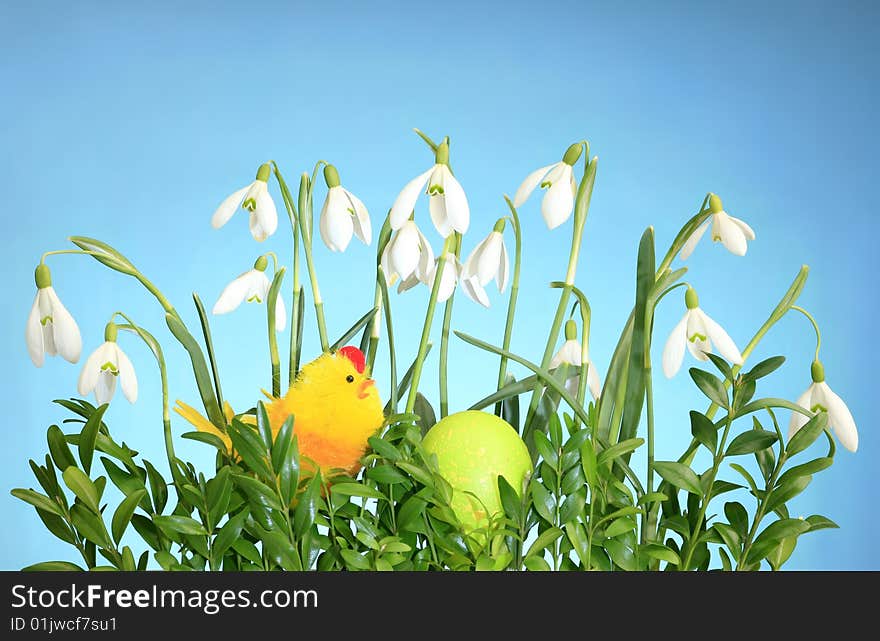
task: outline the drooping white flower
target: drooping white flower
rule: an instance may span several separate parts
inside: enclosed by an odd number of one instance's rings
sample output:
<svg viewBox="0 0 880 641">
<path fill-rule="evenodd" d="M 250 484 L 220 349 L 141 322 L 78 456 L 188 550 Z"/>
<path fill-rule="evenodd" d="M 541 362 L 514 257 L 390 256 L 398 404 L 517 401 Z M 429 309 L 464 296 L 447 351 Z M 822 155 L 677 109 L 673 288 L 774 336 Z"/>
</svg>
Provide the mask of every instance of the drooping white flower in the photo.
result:
<svg viewBox="0 0 880 641">
<path fill-rule="evenodd" d="M 61 302 L 51 284 L 51 275 L 49 269 L 43 262 L 35 269 L 35 279 L 38 290 L 26 323 L 25 336 L 27 348 L 31 359 L 35 366 L 39 367 L 43 366 L 45 354 L 52 356 L 59 354 L 66 360 L 75 364 L 81 355 L 82 341 L 79 329 L 74 319 Z"/>
<path fill-rule="evenodd" d="M 252 236 L 257 241 L 262 242 L 276 231 L 278 222 L 275 204 L 269 193 L 267 182 L 270 176 L 271 169 L 269 164 L 262 164 L 258 170 L 255 181 L 230 195 L 222 202 L 213 215 L 211 221 L 212 226 L 217 229 L 226 224 L 239 207 L 249 213 L 249 225 Z"/>
<path fill-rule="evenodd" d="M 739 256 L 745 255 L 747 251 L 747 242 L 756 238 L 755 234 L 751 227 L 743 221 L 728 214 L 723 210 L 721 199 L 716 194 L 711 194 L 709 202 L 711 214 L 709 219 L 698 228 L 688 239 L 682 247 L 680 255 L 683 260 L 688 258 L 710 225 L 712 229 L 711 235 L 714 242 L 721 242 L 732 253 Z"/>
<path fill-rule="evenodd" d="M 583 360 L 584 351 L 581 344 L 577 339 L 577 329 L 575 321 L 570 319 L 565 324 L 565 335 L 566 339 L 558 351 L 552 358 L 549 364 L 549 369 L 555 369 L 564 364 L 580 367 L 582 364 L 588 368 L 587 379 L 587 385 L 594 400 L 599 398 L 601 391 L 601 385 L 597 369 L 590 359 Z M 575 375 L 568 378 L 565 383 L 566 390 L 574 396 L 578 393 L 580 381 L 580 375 Z"/>
<path fill-rule="evenodd" d="M 244 302 L 261 303 L 266 301 L 271 284 L 265 272 L 268 262 L 265 256 L 260 256 L 256 261 L 253 269 L 244 272 L 227 285 L 221 293 L 213 308 L 212 313 L 216 315 L 225 314 L 237 309 Z M 286 326 L 286 310 L 282 296 L 279 294 L 276 299 L 275 312 L 276 331 L 283 331 Z"/>
<path fill-rule="evenodd" d="M 344 252 L 354 234 L 364 244 L 369 245 L 371 241 L 371 225 L 367 209 L 361 200 L 341 186 L 337 170 L 333 165 L 327 165 L 324 169 L 324 175 L 328 190 L 320 216 L 319 225 L 321 237 L 326 246 L 332 251 Z"/>
<path fill-rule="evenodd" d="M 470 217 L 469 208 L 465 192 L 448 167 L 449 147 L 445 142 L 438 146 L 435 155 L 436 162 L 434 166 L 405 185 L 395 200 L 389 216 L 391 228 L 398 231 L 408 220 L 413 211 L 420 192 L 427 185 L 426 193 L 429 197 L 429 209 L 432 220 L 438 232 L 446 239 L 453 231 L 463 234 L 468 230 Z"/>
<path fill-rule="evenodd" d="M 461 280 L 465 294 L 474 301 L 489 308 L 489 300 L 484 288 L 491 280 L 495 279 L 498 286 L 499 292 L 503 292 L 509 278 L 509 260 L 503 236 L 505 222 L 503 218 L 498 220 L 493 230 L 484 240 L 480 242 L 467 258 L 461 271 Z"/>
<path fill-rule="evenodd" d="M 118 327 L 111 321 L 105 328 L 105 342 L 98 347 L 88 358 L 80 374 L 78 382 L 78 391 L 81 396 L 86 396 L 94 391 L 96 400 L 99 405 L 109 402 L 113 397 L 118 379 L 119 383 L 126 398 L 132 403 L 136 402 L 138 393 L 138 383 L 132 363 L 116 342 Z"/>
<path fill-rule="evenodd" d="M 446 258 L 440 280 L 437 298 L 437 303 L 442 303 L 449 299 L 454 292 L 459 279 L 461 268 L 455 255 L 450 253 Z M 398 294 L 411 288 L 421 283 L 432 289 L 440 258 L 434 259 L 426 273 L 422 276 L 416 271 L 398 285 Z"/>
<path fill-rule="evenodd" d="M 811 365 L 812 382 L 804 393 L 797 399 L 796 404 L 812 412 L 817 413 L 823 411 L 827 413 L 828 425 L 841 443 L 848 450 L 856 453 L 858 446 L 858 433 L 853 416 L 845 403 L 825 382 L 824 368 L 818 360 Z M 806 424 L 809 418 L 798 412 L 792 412 L 789 428 L 789 439 Z"/>
<path fill-rule="evenodd" d="M 529 174 L 518 188 L 514 197 L 514 206 L 519 207 L 527 200 L 536 187 L 540 186 L 547 190 L 542 201 L 542 215 L 549 230 L 553 229 L 566 222 L 573 212 L 575 197 L 577 189 L 573 173 L 573 167 L 582 153 L 582 145 L 573 143 L 566 151 L 562 161 L 540 168 Z"/>
<path fill-rule="evenodd" d="M 383 251 L 380 261 L 388 286 L 399 280 L 405 281 L 414 275 L 418 279 L 426 278 L 434 259 L 434 255 L 429 242 L 419 229 L 413 220 L 407 220 L 392 236 Z"/>
<path fill-rule="evenodd" d="M 681 320 L 672 331 L 663 350 L 662 361 L 663 371 L 667 378 L 672 378 L 680 369 L 683 359 L 685 346 L 698 361 L 708 361 L 707 353 L 712 353 L 714 347 L 722 357 L 735 364 L 742 364 L 743 360 L 741 353 L 725 330 L 700 309 L 697 293 L 689 286 L 685 296 L 687 311 Z"/>
</svg>

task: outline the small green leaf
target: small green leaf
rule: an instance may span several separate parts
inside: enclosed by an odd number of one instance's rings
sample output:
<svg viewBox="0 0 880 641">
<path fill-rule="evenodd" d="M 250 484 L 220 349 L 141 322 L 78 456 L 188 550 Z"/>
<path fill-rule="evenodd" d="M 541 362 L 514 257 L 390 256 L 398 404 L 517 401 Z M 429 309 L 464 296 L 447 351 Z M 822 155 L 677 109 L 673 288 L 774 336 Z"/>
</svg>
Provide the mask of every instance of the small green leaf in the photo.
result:
<svg viewBox="0 0 880 641">
<path fill-rule="evenodd" d="M 638 438 L 631 438 L 611 446 L 599 452 L 597 459 L 598 465 L 600 466 L 614 459 L 625 455 L 633 451 L 639 447 L 644 443 L 644 439 Z"/>
<path fill-rule="evenodd" d="M 524 559 L 523 563 L 527 570 L 532 571 L 538 571 L 547 572 L 551 571 L 551 568 L 545 559 L 539 556 L 528 556 Z"/>
<path fill-rule="evenodd" d="M 563 532 L 560 528 L 554 526 L 543 531 L 535 540 L 531 545 L 526 553 L 526 557 L 529 557 L 538 554 L 553 543 L 562 536 Z"/>
<path fill-rule="evenodd" d="M 535 431 L 533 434 L 535 448 L 540 455 L 551 467 L 556 468 L 558 464 L 558 454 L 551 444 L 547 435 L 540 431 Z"/>
<path fill-rule="evenodd" d="M 836 529 L 840 527 L 833 521 L 821 515 L 811 515 L 804 520 L 810 525 L 809 532 L 825 529 Z"/>
<path fill-rule="evenodd" d="M 111 523 L 111 530 L 114 541 L 118 544 L 122 537 L 140 501 L 147 492 L 144 490 L 136 490 L 127 496 L 119 505 L 115 511 Z"/>
<path fill-rule="evenodd" d="M 581 462 L 586 480 L 591 489 L 597 488 L 598 483 L 598 462 L 592 442 L 588 440 L 583 443 L 580 449 L 581 455 Z"/>
<path fill-rule="evenodd" d="M 776 521 L 763 530 L 756 538 L 752 546 L 746 559 L 747 563 L 751 563 L 759 561 L 766 556 L 779 540 L 794 536 L 796 537 L 810 529 L 810 524 L 803 520 L 799 519 L 781 519 Z"/>
<path fill-rule="evenodd" d="M 554 514 L 555 503 L 553 497 L 545 487 L 536 481 L 531 482 L 531 490 L 533 501 L 533 505 L 540 516 L 552 525 L 555 521 Z"/>
<path fill-rule="evenodd" d="M 387 465 L 379 465 L 369 468 L 366 473 L 366 477 L 378 483 L 390 484 L 410 483 L 409 479 L 394 467 L 386 464 Z"/>
<path fill-rule="evenodd" d="M 690 368 L 689 371 L 691 377 L 699 389 L 714 403 L 724 408 L 729 408 L 728 394 L 721 380 L 712 374 L 698 368 Z"/>
<path fill-rule="evenodd" d="M 393 462 L 401 460 L 402 456 L 395 446 L 380 437 L 375 436 L 368 438 L 368 443 L 375 453 L 379 454 L 380 456 Z"/>
<path fill-rule="evenodd" d="M 352 496 L 369 498 L 387 500 L 387 498 L 384 494 L 373 488 L 363 484 L 355 482 L 342 482 L 333 484 L 330 488 L 331 494 L 336 494 L 346 496 Z"/>
<path fill-rule="evenodd" d="M 707 448 L 713 455 L 717 446 L 717 429 L 713 421 L 700 412 L 692 410 L 690 411 L 691 431 L 693 436 L 696 440 Z"/>
<path fill-rule="evenodd" d="M 745 538 L 747 534 L 749 525 L 749 519 L 748 514 L 744 506 L 740 502 L 733 501 L 725 503 L 724 508 L 724 512 L 730 524 L 741 538 Z"/>
<path fill-rule="evenodd" d="M 169 532 L 175 532 L 183 534 L 200 535 L 206 535 L 207 533 L 204 528 L 200 523 L 189 517 L 176 515 L 169 515 L 165 516 L 153 515 L 153 522 L 164 531 Z"/>
<path fill-rule="evenodd" d="M 26 502 L 37 508 L 54 514 L 63 518 L 64 514 L 59 505 L 48 497 L 30 489 L 17 488 L 11 490 L 11 494 L 17 498 Z"/>
<path fill-rule="evenodd" d="M 619 536 L 619 535 L 636 529 L 637 525 L 633 520 L 627 517 L 622 517 L 615 520 L 606 528 L 605 533 L 606 536 L 612 538 Z"/>
<path fill-rule="evenodd" d="M 653 543 L 650 543 L 639 546 L 639 551 L 640 553 L 662 561 L 665 561 L 673 565 L 680 565 L 681 561 L 679 556 L 675 551 L 664 545 Z"/>
<path fill-rule="evenodd" d="M 734 456 L 754 453 L 772 446 L 779 439 L 776 433 L 763 430 L 752 429 L 737 436 L 729 445 L 725 454 L 727 456 Z"/>
<path fill-rule="evenodd" d="M 84 537 L 99 547 L 104 548 L 112 548 L 112 543 L 100 516 L 79 504 L 74 504 L 70 509 L 71 519 L 78 532 Z"/>
<path fill-rule="evenodd" d="M 812 479 L 812 475 L 803 475 L 805 476 L 794 477 L 784 483 L 786 484 L 779 484 L 771 493 L 767 499 L 767 512 L 772 511 L 783 505 L 790 500 L 799 494 L 808 486 Z"/>
<path fill-rule="evenodd" d="M 757 363 L 751 370 L 742 375 L 744 379 L 756 380 L 765 377 L 780 367 L 785 361 L 785 356 L 774 356 Z"/>
<path fill-rule="evenodd" d="M 225 444 L 219 437 L 213 434 L 204 432 L 195 431 L 182 433 L 181 437 L 186 439 L 205 443 L 214 447 L 224 455 L 229 454 L 229 453 Z"/>
<path fill-rule="evenodd" d="M 100 492 L 85 473 L 76 467 L 71 466 L 64 470 L 62 477 L 68 488 L 88 507 L 96 514 L 100 513 L 99 506 Z"/>
<path fill-rule="evenodd" d="M 820 411 L 812 418 L 791 437 L 785 449 L 786 454 L 789 458 L 806 449 L 815 441 L 827 426 L 828 422 L 827 412 Z"/>
<path fill-rule="evenodd" d="M 340 554 L 346 562 L 346 566 L 350 569 L 359 570 L 369 570 L 370 566 L 369 561 L 356 551 L 348 549 L 340 549 Z"/>
<path fill-rule="evenodd" d="M 727 381 L 733 381 L 732 369 L 725 359 L 711 352 L 707 352 L 706 355 L 713 364 Z"/>
<path fill-rule="evenodd" d="M 248 515 L 248 510 L 246 509 L 230 517 L 220 530 L 214 540 L 212 548 L 213 555 L 218 558 L 222 557 L 226 550 L 236 542 L 239 538 L 245 521 Z"/>
<path fill-rule="evenodd" d="M 615 564 L 624 570 L 629 571 L 635 571 L 639 568 L 632 550 L 619 540 L 615 539 L 607 539 L 603 542 L 603 546 Z"/>
<path fill-rule="evenodd" d="M 96 443 L 97 437 L 104 413 L 110 404 L 105 403 L 98 408 L 87 420 L 80 434 L 78 445 L 78 451 L 83 470 L 88 474 L 90 470 Z"/>
<path fill-rule="evenodd" d="M 53 425 L 48 428 L 47 435 L 47 440 L 52 460 L 61 472 L 72 466 L 76 467 L 76 462 L 67 444 L 64 434 L 57 425 Z"/>
<path fill-rule="evenodd" d="M 731 463 L 730 467 L 739 473 L 747 482 L 750 488 L 755 495 L 758 495 L 759 491 L 758 487 L 754 479 L 751 475 L 745 468 L 740 465 L 735 463 Z"/>
<path fill-rule="evenodd" d="M 644 505 L 654 503 L 661 503 L 668 500 L 669 497 L 664 493 L 660 492 L 653 492 L 640 496 L 637 502 L 637 505 Z"/>
<path fill-rule="evenodd" d="M 832 466 L 833 459 L 829 457 L 821 457 L 799 465 L 790 468 L 778 479 L 777 486 L 788 483 L 791 479 L 800 476 L 811 475 Z"/>
<path fill-rule="evenodd" d="M 522 503 L 518 493 L 502 475 L 498 475 L 497 480 L 499 495 L 505 514 L 517 524 L 522 520 Z"/>
<path fill-rule="evenodd" d="M 702 495 L 702 490 L 699 479 L 694 471 L 685 465 L 677 462 L 671 462 L 657 461 L 654 465 L 655 469 L 660 476 L 674 486 L 694 494 Z"/>
</svg>

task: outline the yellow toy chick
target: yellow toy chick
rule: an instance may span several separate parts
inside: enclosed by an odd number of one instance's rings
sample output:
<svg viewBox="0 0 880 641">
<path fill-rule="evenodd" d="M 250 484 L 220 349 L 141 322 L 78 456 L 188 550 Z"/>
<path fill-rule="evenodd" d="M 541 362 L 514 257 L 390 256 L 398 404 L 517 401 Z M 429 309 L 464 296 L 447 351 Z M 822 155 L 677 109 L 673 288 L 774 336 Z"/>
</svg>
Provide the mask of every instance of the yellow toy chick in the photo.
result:
<svg viewBox="0 0 880 641">
<path fill-rule="evenodd" d="M 379 430 L 384 420 L 383 408 L 375 382 L 365 374 L 365 356 L 358 348 L 348 346 L 332 353 L 326 353 L 304 366 L 294 383 L 282 398 L 272 397 L 266 408 L 273 435 L 277 433 L 288 416 L 294 415 L 294 431 L 305 470 L 309 470 L 308 458 L 318 466 L 324 475 L 336 468 L 354 476 L 361 467 L 360 461 L 368 446 L 367 439 Z M 174 410 L 200 430 L 218 436 L 231 453 L 232 445 L 229 436 L 215 426 L 196 410 L 178 400 Z M 231 422 L 234 412 L 226 402 L 224 408 L 227 420 Z M 254 422 L 252 416 L 242 418 L 248 422 Z"/>
</svg>

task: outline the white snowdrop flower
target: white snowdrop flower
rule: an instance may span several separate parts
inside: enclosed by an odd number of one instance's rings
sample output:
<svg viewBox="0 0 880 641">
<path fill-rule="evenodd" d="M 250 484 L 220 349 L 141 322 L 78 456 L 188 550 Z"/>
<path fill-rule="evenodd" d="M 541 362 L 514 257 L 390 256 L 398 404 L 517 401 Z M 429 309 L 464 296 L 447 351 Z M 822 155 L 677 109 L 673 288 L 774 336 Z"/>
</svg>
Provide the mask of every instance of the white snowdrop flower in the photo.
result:
<svg viewBox="0 0 880 641">
<path fill-rule="evenodd" d="M 812 382 L 805 392 L 797 399 L 796 404 L 812 412 L 817 413 L 823 411 L 827 413 L 828 425 L 841 443 L 848 450 L 856 453 L 858 446 L 858 433 L 853 416 L 845 403 L 825 382 L 824 367 L 817 359 L 811 366 Z M 792 412 L 789 428 L 789 439 L 806 424 L 809 418 L 798 412 Z"/>
<path fill-rule="evenodd" d="M 266 256 L 260 256 L 255 263 L 253 269 L 244 272 L 227 285 L 221 293 L 212 310 L 215 315 L 226 314 L 236 309 L 244 302 L 259 304 L 266 301 L 271 284 L 265 273 L 268 262 Z M 275 311 L 276 330 L 280 332 L 286 328 L 286 310 L 282 296 L 279 294 L 276 300 Z"/>
<path fill-rule="evenodd" d="M 679 370 L 682 364 L 685 346 L 698 361 L 708 361 L 707 353 L 712 353 L 714 348 L 728 361 L 740 365 L 743 361 L 741 353 L 725 330 L 700 309 L 698 296 L 693 288 L 688 287 L 685 296 L 687 311 L 681 320 L 672 331 L 663 350 L 662 361 L 663 371 L 667 378 L 672 378 Z"/>
<path fill-rule="evenodd" d="M 547 190 L 542 201 L 541 211 L 546 224 L 549 229 L 554 229 L 568 220 L 573 211 L 577 187 L 573 172 L 573 166 L 579 158 L 582 152 L 582 144 L 573 144 L 566 150 L 562 161 L 538 169 L 528 175 L 517 190 L 514 199 L 514 207 L 521 207 L 538 185 Z"/>
<path fill-rule="evenodd" d="M 461 280 L 464 292 L 471 299 L 489 308 L 489 300 L 484 287 L 494 279 L 497 284 L 499 292 L 503 292 L 509 279 L 509 259 L 503 236 L 505 222 L 503 218 L 497 221 L 493 230 L 485 239 L 478 244 L 465 261 L 461 271 Z"/>
<path fill-rule="evenodd" d="M 338 173 L 334 165 L 327 165 L 324 169 L 324 176 L 328 190 L 319 219 L 319 228 L 321 237 L 326 246 L 332 251 L 344 252 L 350 242 L 353 235 L 366 245 L 371 243 L 371 224 L 367 209 L 363 202 L 350 192 L 341 186 Z"/>
<path fill-rule="evenodd" d="M 134 369 L 130 360 L 116 342 L 118 329 L 115 323 L 111 322 L 106 325 L 105 332 L 105 342 L 96 349 L 88 358 L 81 372 L 78 382 L 78 391 L 81 396 L 86 396 L 94 391 L 96 400 L 99 405 L 109 402 L 113 397 L 118 379 L 119 383 L 126 398 L 132 403 L 136 402 L 138 393 L 138 384 Z"/>
<path fill-rule="evenodd" d="M 713 241 L 720 242 L 732 253 L 739 256 L 745 255 L 747 251 L 747 242 L 756 239 L 755 234 L 751 227 L 743 221 L 728 214 L 723 210 L 721 199 L 716 194 L 710 194 L 709 204 L 711 213 L 710 218 L 697 229 L 688 239 L 683 246 L 680 255 L 683 260 L 688 258 L 710 225 L 712 229 L 711 235 Z"/>
<path fill-rule="evenodd" d="M 25 338 L 29 356 L 36 367 L 43 366 L 45 354 L 52 356 L 59 354 L 66 360 L 75 364 L 79 359 L 82 347 L 82 341 L 79 329 L 74 319 L 61 302 L 52 286 L 50 270 L 44 263 L 40 263 L 35 271 L 35 279 L 38 290 L 26 323 Z"/>
<path fill-rule="evenodd" d="M 434 255 L 429 242 L 419 229 L 413 220 L 407 220 L 392 236 L 383 251 L 380 261 L 388 286 L 399 280 L 405 281 L 414 275 L 417 280 L 425 279 L 434 261 Z"/>
<path fill-rule="evenodd" d="M 216 210 L 211 219 L 212 225 L 216 230 L 226 224 L 239 207 L 249 213 L 249 225 L 252 236 L 257 241 L 262 242 L 276 231 L 278 222 L 275 204 L 269 193 L 267 183 L 271 173 L 271 166 L 267 163 L 261 165 L 253 182 L 227 197 Z"/>
<path fill-rule="evenodd" d="M 435 165 L 407 183 L 396 198 L 389 216 L 391 228 L 395 230 L 401 229 L 409 219 L 413 211 L 420 192 L 427 186 L 426 192 L 429 197 L 429 211 L 433 222 L 438 232 L 446 239 L 453 231 L 463 234 L 468 230 L 470 217 L 469 207 L 464 190 L 448 167 L 449 149 L 448 144 L 444 142 L 437 147 L 435 154 Z"/>
<path fill-rule="evenodd" d="M 584 352 L 581 344 L 577 339 L 577 327 L 575 321 L 570 319 L 565 324 L 565 341 L 549 363 L 549 369 L 555 369 L 564 364 L 579 367 L 583 365 L 588 367 L 587 380 L 587 386 L 595 401 L 599 398 L 601 391 L 601 385 L 596 366 L 588 359 L 582 360 Z M 580 381 L 580 375 L 575 375 L 568 378 L 565 383 L 566 390 L 574 396 L 578 393 Z"/>
</svg>

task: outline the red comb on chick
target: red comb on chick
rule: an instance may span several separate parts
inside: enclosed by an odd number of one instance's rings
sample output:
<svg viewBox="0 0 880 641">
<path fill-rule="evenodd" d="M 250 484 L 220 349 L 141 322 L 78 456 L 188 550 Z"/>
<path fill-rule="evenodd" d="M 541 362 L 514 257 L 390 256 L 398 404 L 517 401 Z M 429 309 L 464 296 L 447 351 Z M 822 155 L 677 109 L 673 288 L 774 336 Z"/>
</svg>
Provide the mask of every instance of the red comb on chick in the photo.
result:
<svg viewBox="0 0 880 641">
<path fill-rule="evenodd" d="M 363 373 L 366 365 L 365 356 L 361 350 L 353 346 L 345 346 L 338 350 L 340 354 L 341 354 L 347 358 L 352 362 L 359 373 Z"/>
</svg>

